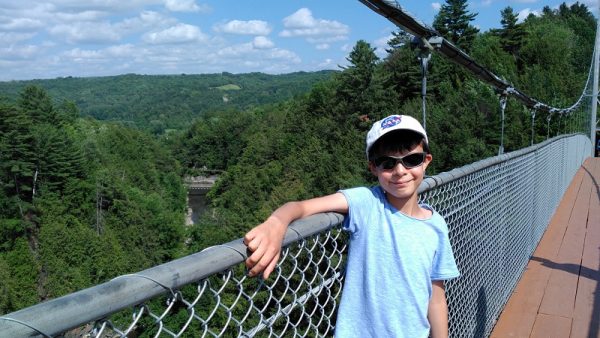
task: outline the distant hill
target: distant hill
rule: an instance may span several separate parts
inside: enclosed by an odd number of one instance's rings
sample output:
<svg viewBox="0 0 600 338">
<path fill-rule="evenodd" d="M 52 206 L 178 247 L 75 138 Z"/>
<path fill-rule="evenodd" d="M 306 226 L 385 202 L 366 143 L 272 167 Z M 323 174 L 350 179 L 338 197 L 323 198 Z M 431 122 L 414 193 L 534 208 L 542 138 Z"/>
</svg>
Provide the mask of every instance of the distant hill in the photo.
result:
<svg viewBox="0 0 600 338">
<path fill-rule="evenodd" d="M 336 71 L 319 71 L 317 72 L 299 72 L 280 75 L 270 75 L 262 73 L 233 74 L 229 73 L 190 75 L 142 75 L 130 74 L 117 76 L 80 78 L 72 77 L 38 80 L 0 82 L 0 95 L 13 101 L 25 86 L 34 84 L 45 88 L 58 104 L 66 100 L 75 102 L 82 116 L 91 116 L 99 120 L 107 120 L 118 121 L 130 126 L 160 134 L 169 129 L 181 129 L 189 126 L 194 119 L 207 111 L 244 109 L 282 101 L 307 92 L 316 83 L 330 77 Z"/>
</svg>

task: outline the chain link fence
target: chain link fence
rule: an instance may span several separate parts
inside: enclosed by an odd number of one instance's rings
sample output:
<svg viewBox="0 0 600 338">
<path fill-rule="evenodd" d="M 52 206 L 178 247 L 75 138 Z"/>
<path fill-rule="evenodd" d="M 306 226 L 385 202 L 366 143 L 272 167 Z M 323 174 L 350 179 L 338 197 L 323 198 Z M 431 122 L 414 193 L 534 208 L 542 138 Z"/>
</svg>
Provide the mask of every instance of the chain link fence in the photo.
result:
<svg viewBox="0 0 600 338">
<path fill-rule="evenodd" d="M 106 283 L 0 317 L 0 337 L 62 336 L 67 337 L 327 337 L 333 335 L 337 308 L 343 284 L 347 235 L 339 228 L 344 215 L 330 213 L 316 215 L 294 222 L 285 235 L 283 257 L 269 281 L 247 277 L 243 262 L 247 256 L 245 247 L 240 239 L 134 274 L 121 276 Z M 526 149 L 480 161 L 424 180 L 420 189 L 421 199 L 434 206 L 447 221 L 461 277 L 447 283 L 451 337 L 484 337 L 488 335 L 545 229 L 568 184 L 583 161 L 591 152 L 590 139 L 582 135 L 568 135 L 554 138 Z"/>
<path fill-rule="evenodd" d="M 436 208 L 445 218 L 450 230 L 450 239 L 462 277 L 446 282 L 449 308 L 450 336 L 455 337 L 487 337 L 493 328 L 495 322 L 543 234 L 565 190 L 583 161 L 591 153 L 591 143 L 588 137 L 579 135 L 558 137 L 533 147 L 478 162 L 433 178 L 433 189 L 425 188 L 421 197 Z"/>
</svg>

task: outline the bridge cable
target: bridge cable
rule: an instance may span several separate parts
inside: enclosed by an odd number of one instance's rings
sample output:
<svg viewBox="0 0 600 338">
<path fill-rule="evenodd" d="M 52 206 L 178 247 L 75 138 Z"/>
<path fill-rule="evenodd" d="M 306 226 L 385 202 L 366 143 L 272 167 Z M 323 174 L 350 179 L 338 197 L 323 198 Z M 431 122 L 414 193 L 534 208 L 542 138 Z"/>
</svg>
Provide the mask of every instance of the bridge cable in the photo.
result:
<svg viewBox="0 0 600 338">
<path fill-rule="evenodd" d="M 532 109 L 530 113 L 531 117 L 531 144 L 533 147 L 534 143 L 534 136 L 535 122 L 536 110 L 534 109 Z"/>
<path fill-rule="evenodd" d="M 501 134 L 499 150 L 498 155 L 502 155 L 504 152 L 504 142 L 505 120 L 505 111 L 507 103 L 508 95 L 508 91 L 506 90 L 501 93 L 500 99 L 501 117 Z"/>
<path fill-rule="evenodd" d="M 422 124 L 424 129 L 427 130 L 426 125 L 426 103 L 427 85 L 427 81 L 428 63 L 431 58 L 431 50 L 433 50 L 433 47 L 427 43 L 426 46 L 426 40 L 421 39 L 420 50 L 418 57 L 420 61 L 422 78 L 421 99 L 422 97 Z"/>
<path fill-rule="evenodd" d="M 407 11 L 395 0 L 358 0 L 375 12 L 381 15 L 403 30 L 429 43 L 434 46 L 436 51 L 442 54 L 454 62 L 466 68 L 476 77 L 502 91 L 508 90 L 511 95 L 515 97 L 528 107 L 552 114 L 557 113 L 571 113 L 582 101 L 583 94 L 572 107 L 564 108 L 555 108 L 539 101 L 527 95 L 479 64 L 466 53 L 449 41 L 441 37 L 441 34 L 431 27 L 421 22 L 415 18 Z M 588 79 L 594 68 L 594 62 L 591 63 Z M 584 94 L 589 84 L 589 80 L 584 89 Z"/>
</svg>

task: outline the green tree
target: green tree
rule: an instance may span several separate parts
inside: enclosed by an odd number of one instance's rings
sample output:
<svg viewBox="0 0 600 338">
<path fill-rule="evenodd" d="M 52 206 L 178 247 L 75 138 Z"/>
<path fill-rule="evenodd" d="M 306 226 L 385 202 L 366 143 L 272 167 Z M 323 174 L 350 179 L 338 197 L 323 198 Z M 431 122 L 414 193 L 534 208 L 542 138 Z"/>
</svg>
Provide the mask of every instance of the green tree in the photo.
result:
<svg viewBox="0 0 600 338">
<path fill-rule="evenodd" d="M 41 87 L 34 85 L 29 85 L 21 91 L 18 102 L 18 106 L 31 118 L 34 123 L 47 123 L 54 126 L 60 122 L 57 115 L 56 111 L 53 106 L 51 99 L 46 90 Z"/>
<path fill-rule="evenodd" d="M 525 36 L 525 32 L 522 25 L 517 23 L 518 18 L 512 7 L 508 6 L 501 11 L 501 20 L 502 28 L 500 32 L 501 43 L 504 50 L 515 57 L 515 61 L 518 57 L 518 53 L 523 43 L 523 40 Z"/>
<path fill-rule="evenodd" d="M 460 48 L 467 52 L 470 51 L 473 42 L 479 30 L 470 24 L 478 14 L 474 13 L 470 13 L 467 8 L 467 0 L 446 0 L 445 4 L 441 6 L 440 10 L 434 19 L 433 26 L 442 36 L 448 39 Z"/>
<path fill-rule="evenodd" d="M 26 205 L 32 202 L 32 188 L 34 183 L 36 150 L 34 146 L 35 142 L 33 131 L 33 123 L 30 117 L 14 106 L 2 105 L 0 109 L 0 172 L 2 176 L 1 181 L 7 197 L 16 199 L 21 217 L 23 217 L 27 208 Z"/>
<path fill-rule="evenodd" d="M 391 92 L 391 88 L 384 88 L 384 84 L 387 80 L 388 74 L 383 71 L 379 65 L 379 58 L 375 53 L 375 48 L 372 48 L 369 43 L 359 39 L 347 58 L 350 63 L 339 76 L 337 83 L 336 106 L 333 110 L 335 118 L 340 123 L 349 122 L 364 130 L 369 128 L 369 124 L 366 118 L 375 112 L 380 112 L 384 110 L 382 107 L 389 98 L 387 94 Z"/>
<path fill-rule="evenodd" d="M 383 65 L 388 76 L 385 80 L 385 87 L 394 89 L 398 96 L 398 100 L 402 101 L 413 98 L 418 97 L 421 89 L 421 78 L 422 74 L 417 56 L 417 51 L 410 48 L 411 36 L 407 33 L 400 30 L 392 33 L 393 38 L 388 41 L 390 48 L 386 50 L 388 54 Z"/>
</svg>

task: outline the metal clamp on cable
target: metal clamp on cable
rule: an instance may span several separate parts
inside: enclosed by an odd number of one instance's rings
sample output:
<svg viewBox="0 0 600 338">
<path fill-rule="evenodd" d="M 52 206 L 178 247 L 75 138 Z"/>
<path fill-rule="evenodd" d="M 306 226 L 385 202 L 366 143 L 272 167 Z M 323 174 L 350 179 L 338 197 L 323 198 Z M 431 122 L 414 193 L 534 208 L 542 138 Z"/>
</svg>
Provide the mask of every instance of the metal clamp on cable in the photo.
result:
<svg viewBox="0 0 600 338">
<path fill-rule="evenodd" d="M 19 320 L 7 317 L 0 317 L 0 320 L 3 320 L 16 323 L 27 327 L 35 331 L 43 336 L 47 338 L 51 338 L 52 336 L 45 333 L 29 324 Z"/>
<path fill-rule="evenodd" d="M 418 57 L 421 63 L 422 81 L 422 88 L 421 92 L 422 102 L 422 124 L 424 129 L 426 130 L 426 101 L 427 83 L 427 79 L 428 63 L 431 57 L 431 51 L 440 47 L 444 39 L 438 36 L 435 36 L 428 39 L 421 37 L 414 37 L 411 41 L 411 46 L 414 50 L 418 48 L 419 52 Z"/>
<path fill-rule="evenodd" d="M 500 95 L 501 120 L 501 136 L 499 150 L 498 155 L 502 155 L 504 152 L 504 146 L 503 142 L 504 138 L 504 133 L 505 115 L 505 111 L 507 103 L 509 87 L 503 91 Z"/>
<path fill-rule="evenodd" d="M 141 278 L 149 280 L 162 287 L 170 292 L 172 296 L 177 297 L 177 295 L 173 289 L 154 279 L 150 277 L 144 275 L 138 274 L 126 274 L 124 275 L 118 276 L 112 279 L 113 281 L 116 280 L 124 278 L 133 277 Z"/>
</svg>

